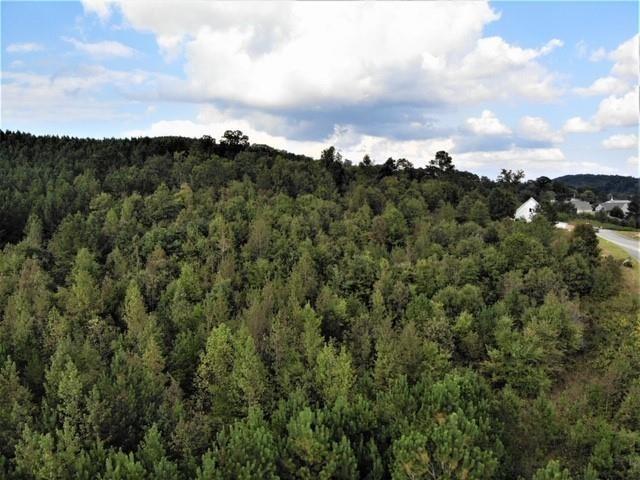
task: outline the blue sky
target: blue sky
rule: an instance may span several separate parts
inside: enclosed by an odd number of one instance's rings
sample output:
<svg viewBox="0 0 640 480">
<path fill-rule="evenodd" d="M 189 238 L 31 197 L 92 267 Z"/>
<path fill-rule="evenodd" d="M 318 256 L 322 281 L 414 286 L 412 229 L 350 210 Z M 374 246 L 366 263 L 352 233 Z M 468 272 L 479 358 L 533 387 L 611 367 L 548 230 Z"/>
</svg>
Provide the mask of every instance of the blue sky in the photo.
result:
<svg viewBox="0 0 640 480">
<path fill-rule="evenodd" d="M 528 177 L 594 172 L 638 175 L 638 6 L 636 2 L 365 3 L 246 3 L 113 1 L 89 0 L 82 2 L 2 2 L 2 31 L 1 128 L 39 133 L 97 137 L 155 135 L 219 136 L 228 128 L 240 128 L 253 140 L 313 156 L 333 144 L 349 159 L 358 162 L 366 152 L 378 163 L 393 155 L 423 166 L 439 149 L 449 150 L 459 168 L 494 177 L 501 168 L 524 169 Z"/>
</svg>

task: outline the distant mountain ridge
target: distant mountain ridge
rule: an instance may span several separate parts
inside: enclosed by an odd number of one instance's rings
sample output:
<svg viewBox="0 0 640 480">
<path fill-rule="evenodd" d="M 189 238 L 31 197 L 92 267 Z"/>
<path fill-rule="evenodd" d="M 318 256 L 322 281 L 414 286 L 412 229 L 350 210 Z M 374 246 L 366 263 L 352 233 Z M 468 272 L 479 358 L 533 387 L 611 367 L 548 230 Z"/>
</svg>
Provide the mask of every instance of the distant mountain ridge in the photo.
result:
<svg viewBox="0 0 640 480">
<path fill-rule="evenodd" d="M 572 175 L 565 175 L 554 179 L 555 181 L 563 183 L 568 186 L 580 190 L 589 189 L 596 193 L 600 193 L 604 195 L 612 195 L 622 197 L 628 197 L 638 193 L 640 189 L 640 178 L 628 176 L 597 174 L 574 174 Z"/>
</svg>

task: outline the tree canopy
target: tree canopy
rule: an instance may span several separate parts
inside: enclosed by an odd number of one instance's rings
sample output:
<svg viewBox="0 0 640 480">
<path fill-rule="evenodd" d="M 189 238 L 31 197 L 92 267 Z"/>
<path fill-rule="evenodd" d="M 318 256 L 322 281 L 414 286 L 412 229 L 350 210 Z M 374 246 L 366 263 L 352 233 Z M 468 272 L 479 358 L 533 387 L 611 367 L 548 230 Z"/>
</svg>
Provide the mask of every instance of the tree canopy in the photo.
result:
<svg viewBox="0 0 640 480">
<path fill-rule="evenodd" d="M 365 160 L 355 166 L 331 146 L 317 160 L 254 144 L 240 131 L 227 131 L 221 140 L 172 137 L 94 140 L 0 132 L 0 479 L 219 479 L 234 478 L 501 479 L 640 478 L 640 301 L 625 285 L 619 261 L 603 256 L 592 228 L 585 224 L 571 233 L 556 230 L 546 210 L 529 224 L 511 219 L 517 205 L 531 196 L 567 195 L 566 187 L 545 177 L 530 181 L 505 168 L 498 182 L 456 169 L 448 152 L 438 152 L 431 164 L 419 169 L 405 159 Z"/>
</svg>

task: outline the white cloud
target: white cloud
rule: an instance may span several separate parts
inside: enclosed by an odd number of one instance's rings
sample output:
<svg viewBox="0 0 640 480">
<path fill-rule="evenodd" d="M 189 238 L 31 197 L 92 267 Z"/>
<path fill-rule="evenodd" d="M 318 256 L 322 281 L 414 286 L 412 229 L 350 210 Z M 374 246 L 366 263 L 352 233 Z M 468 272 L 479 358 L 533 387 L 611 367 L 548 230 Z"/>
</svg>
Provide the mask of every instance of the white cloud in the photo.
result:
<svg viewBox="0 0 640 480">
<path fill-rule="evenodd" d="M 633 134 L 617 134 L 609 137 L 602 142 L 602 146 L 607 149 L 625 149 L 638 148 L 638 139 L 637 135 Z"/>
<path fill-rule="evenodd" d="M 5 121 L 43 120 L 56 122 L 62 119 L 66 121 L 74 119 L 98 119 L 120 117 L 127 117 L 125 113 L 117 113 L 116 100 L 99 100 L 97 94 L 105 85 L 128 92 L 135 88 L 146 90 L 154 79 L 152 75 L 141 71 L 126 72 L 106 69 L 102 67 L 86 67 L 75 71 L 55 76 L 18 72 L 2 72 L 2 114 Z"/>
<path fill-rule="evenodd" d="M 582 117 L 572 117 L 566 121 L 563 127 L 563 131 L 567 133 L 588 133 L 595 132 L 599 129 L 588 121 L 583 119 Z"/>
<path fill-rule="evenodd" d="M 27 43 L 15 43 L 9 44 L 6 48 L 7 53 L 30 53 L 44 50 L 44 46 L 38 43 L 29 42 Z"/>
<path fill-rule="evenodd" d="M 600 128 L 612 126 L 630 126 L 638 124 L 639 106 L 638 88 L 634 88 L 622 96 L 617 96 L 613 95 L 606 98 L 601 101 L 593 121 Z"/>
<path fill-rule="evenodd" d="M 222 100 L 256 108 L 330 108 L 334 106 L 369 105 L 380 103 L 462 103 L 522 96 L 545 100 L 554 98 L 560 93 L 555 77 L 536 61 L 563 44 L 555 38 L 539 48 L 523 48 L 508 43 L 499 37 L 481 38 L 484 26 L 500 17 L 487 2 L 362 3 L 356 2 L 317 3 L 313 2 L 282 3 L 276 2 L 116 2 L 126 21 L 134 28 L 155 34 L 158 45 L 169 55 L 174 56 L 184 51 L 188 84 L 184 89 L 194 100 L 207 101 Z M 87 11 L 109 12 L 105 4 L 94 0 L 84 4 Z"/>
<path fill-rule="evenodd" d="M 629 83 L 622 79 L 610 76 L 597 79 L 590 87 L 574 88 L 575 93 L 584 96 L 598 96 L 614 94 L 620 94 L 626 92 L 629 88 Z"/>
<path fill-rule="evenodd" d="M 336 125 L 332 134 L 319 141 L 294 140 L 270 134 L 259 128 L 245 117 L 237 119 L 233 113 L 206 106 L 201 111 L 196 120 L 175 120 L 155 122 L 147 128 L 123 132 L 123 136 L 152 136 L 181 135 L 193 137 L 208 135 L 219 138 L 226 129 L 238 129 L 247 134 L 252 143 L 262 143 L 296 153 L 318 158 L 321 151 L 331 145 L 335 146 L 346 158 L 358 163 L 366 153 L 377 163 L 382 163 L 388 158 L 406 158 L 418 167 L 426 166 L 438 150 L 445 150 L 451 152 L 457 168 L 464 170 L 481 171 L 493 171 L 497 174 L 501 168 L 524 169 L 529 178 L 535 178 L 542 175 L 553 176 L 574 172 L 611 173 L 619 173 L 618 169 L 593 162 L 586 161 L 576 162 L 568 159 L 560 148 L 523 148 L 512 146 L 503 150 L 456 153 L 456 140 L 451 138 L 437 138 L 425 140 L 393 140 L 383 137 L 363 134 L 352 127 Z"/>
<path fill-rule="evenodd" d="M 489 110 L 484 110 L 478 118 L 471 117 L 466 120 L 467 128 L 473 133 L 479 135 L 507 135 L 511 133 L 511 130 L 504 124 Z"/>
<path fill-rule="evenodd" d="M 609 53 L 608 58 L 615 62 L 612 70 L 612 74 L 634 78 L 637 82 L 639 71 L 640 55 L 639 50 L 640 48 L 639 43 L 640 35 L 636 33 L 636 35 L 624 42 L 613 51 Z"/>
<path fill-rule="evenodd" d="M 559 143 L 563 141 L 563 136 L 561 132 L 554 131 L 549 124 L 544 119 L 539 117 L 525 116 L 520 119 L 518 127 L 518 133 L 525 138 L 538 141 L 554 143 Z"/>
<path fill-rule="evenodd" d="M 615 63 L 610 71 L 612 75 L 637 79 L 639 73 L 640 63 L 640 34 L 637 34 L 622 43 L 615 49 L 608 52 L 601 47 L 591 53 L 590 60 L 596 62 L 607 59 Z"/>
<path fill-rule="evenodd" d="M 585 120 L 580 117 L 574 117 L 565 122 L 564 131 L 571 133 L 583 133 L 599 131 L 610 127 L 629 126 L 637 125 L 639 118 L 638 76 L 640 70 L 639 49 L 640 34 L 636 34 L 621 44 L 614 50 L 608 53 L 603 49 L 598 49 L 590 58 L 596 61 L 606 58 L 614 62 L 610 75 L 598 79 L 590 86 L 586 88 L 575 88 L 574 92 L 582 96 L 599 95 L 608 95 L 599 103 L 597 111 L 590 120 Z"/>
<path fill-rule="evenodd" d="M 627 159 L 627 163 L 631 168 L 631 173 L 634 177 L 640 175 L 640 161 L 638 155 L 633 155 L 635 156 L 631 156 Z"/>
<path fill-rule="evenodd" d="M 542 175 L 548 176 L 564 170 L 561 168 L 568 163 L 564 154 L 559 148 L 520 148 L 512 145 L 509 149 L 490 151 L 472 151 L 454 155 L 454 162 L 457 168 L 475 170 L 493 170 L 497 174 L 502 168 L 513 169 L 523 169 L 528 178 L 535 178 Z"/>
<path fill-rule="evenodd" d="M 620 96 L 612 95 L 602 100 L 599 105 L 596 114 L 589 120 L 585 120 L 580 117 L 572 117 L 564 125 L 563 130 L 568 133 L 587 133 L 599 131 L 611 127 L 620 127 L 637 125 L 639 118 L 639 104 L 638 89 L 634 87 L 624 95 Z"/>
<path fill-rule="evenodd" d="M 425 166 L 438 150 L 454 150 L 455 144 L 451 138 L 440 138 L 417 140 L 394 140 L 379 136 L 363 134 L 351 126 L 336 125 L 332 134 L 320 141 L 310 140 L 293 140 L 283 136 L 273 135 L 256 125 L 247 117 L 236 117 L 233 112 L 221 110 L 211 107 L 204 107 L 195 122 L 190 120 L 172 120 L 155 122 L 149 128 L 126 131 L 122 136 L 151 136 L 180 135 L 194 137 L 205 135 L 220 137 L 227 129 L 237 129 L 248 135 L 252 143 L 264 144 L 317 158 L 322 150 L 333 144 L 345 157 L 357 163 L 366 154 L 380 163 L 390 157 L 399 158 L 404 157 L 413 162 L 415 166 Z"/>
<path fill-rule="evenodd" d="M 112 2 L 108 0 L 82 0 L 82 2 L 85 12 L 92 12 L 98 15 L 101 19 L 106 20 L 110 15 L 111 11 L 111 6 Z"/>
<path fill-rule="evenodd" d="M 83 42 L 73 38 L 63 37 L 66 42 L 70 43 L 78 50 L 96 57 L 121 57 L 126 58 L 131 57 L 136 53 L 135 49 L 116 41 L 103 41 L 91 43 L 89 42 Z"/>
<path fill-rule="evenodd" d="M 454 163 L 461 168 L 476 170 L 482 168 L 486 169 L 491 168 L 497 173 L 501 168 L 514 169 L 524 169 L 527 178 L 535 178 L 543 175 L 552 177 L 568 173 L 584 172 L 595 173 L 620 173 L 619 169 L 596 162 L 586 161 L 574 161 L 567 158 L 560 148 L 521 148 L 513 146 L 508 149 L 493 151 L 469 152 L 454 156 Z"/>
<path fill-rule="evenodd" d="M 468 72 L 472 70 L 479 76 L 493 75 L 497 72 L 504 71 L 517 66 L 523 67 L 536 58 L 549 54 L 556 48 L 562 46 L 563 42 L 557 39 L 553 39 L 539 49 L 525 49 L 512 45 L 508 43 L 500 37 L 494 36 L 479 39 L 475 48 L 470 54 L 465 57 L 463 71 Z"/>
<path fill-rule="evenodd" d="M 475 167 L 488 164 L 500 165 L 505 168 L 524 167 L 541 162 L 546 163 L 561 162 L 566 159 L 564 153 L 558 148 L 521 148 L 513 146 L 506 150 L 490 151 L 468 152 L 456 155 L 459 162 L 470 167 Z"/>
<path fill-rule="evenodd" d="M 577 94 L 586 96 L 595 95 L 604 95 L 621 94 L 627 91 L 631 85 L 637 86 L 640 69 L 639 49 L 640 49 L 639 41 L 640 35 L 636 35 L 622 43 L 614 50 L 610 52 L 606 52 L 605 48 L 600 48 L 591 54 L 590 60 L 597 61 L 608 59 L 614 63 L 609 76 L 599 78 L 589 87 L 574 88 L 574 90 Z"/>
</svg>

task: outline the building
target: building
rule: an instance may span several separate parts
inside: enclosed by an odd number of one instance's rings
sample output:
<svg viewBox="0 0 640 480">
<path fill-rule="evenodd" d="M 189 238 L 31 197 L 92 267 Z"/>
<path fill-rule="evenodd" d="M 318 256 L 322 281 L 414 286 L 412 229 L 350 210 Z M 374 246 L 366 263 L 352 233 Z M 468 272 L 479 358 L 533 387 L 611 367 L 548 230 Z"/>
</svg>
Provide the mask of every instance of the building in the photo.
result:
<svg viewBox="0 0 640 480">
<path fill-rule="evenodd" d="M 575 207 L 578 214 L 591 214 L 593 213 L 593 209 L 592 205 L 588 202 L 579 199 L 573 198 L 569 202 Z"/>
<path fill-rule="evenodd" d="M 516 210 L 514 218 L 517 220 L 520 219 L 530 222 L 536 214 L 538 209 L 541 205 L 532 197 L 531 197 L 525 202 Z"/>
<path fill-rule="evenodd" d="M 609 215 L 612 210 L 616 207 L 619 207 L 625 215 L 625 217 L 628 212 L 628 208 L 630 201 L 628 200 L 615 200 L 611 195 L 611 199 L 597 206 L 595 210 L 598 212 L 602 211 Z"/>
</svg>

